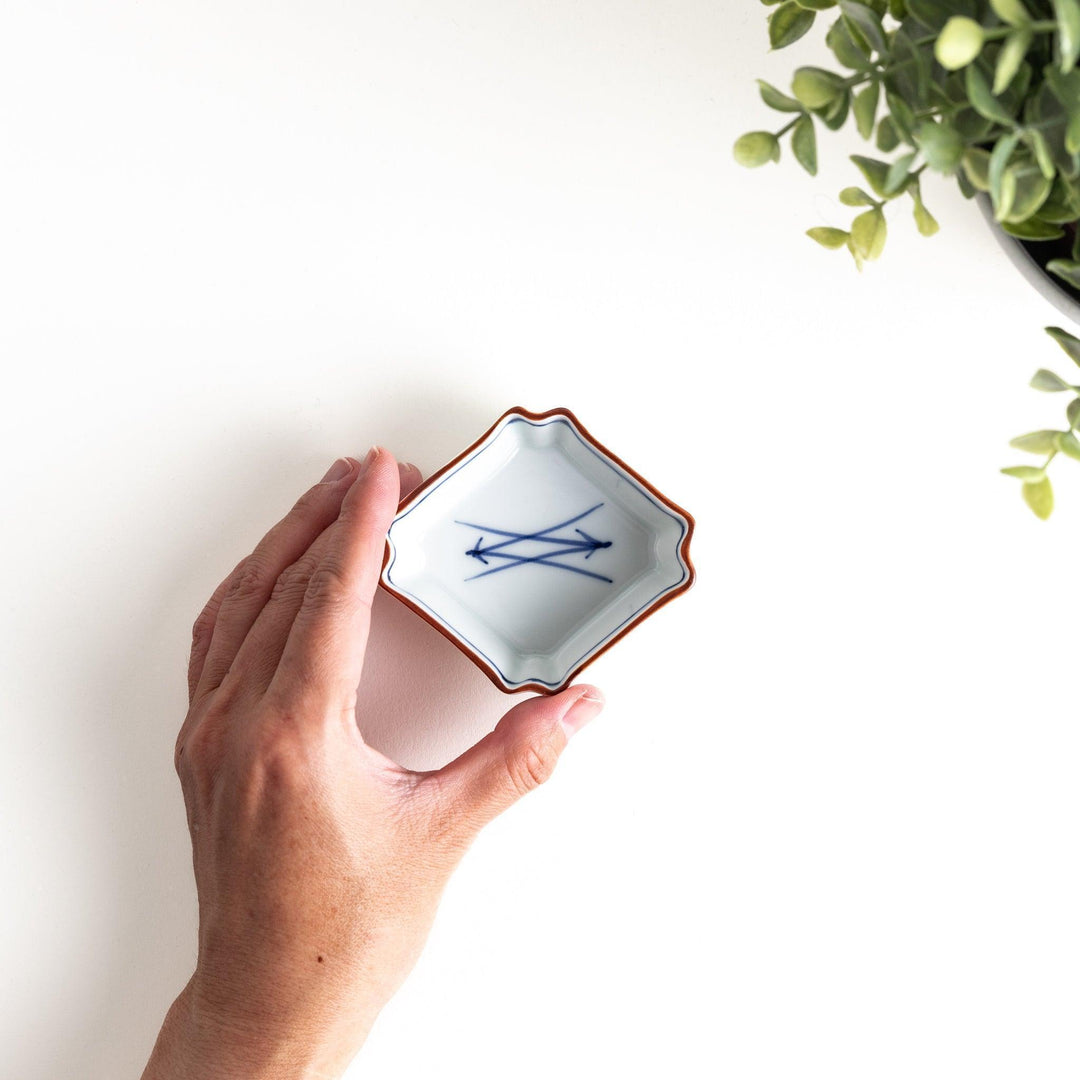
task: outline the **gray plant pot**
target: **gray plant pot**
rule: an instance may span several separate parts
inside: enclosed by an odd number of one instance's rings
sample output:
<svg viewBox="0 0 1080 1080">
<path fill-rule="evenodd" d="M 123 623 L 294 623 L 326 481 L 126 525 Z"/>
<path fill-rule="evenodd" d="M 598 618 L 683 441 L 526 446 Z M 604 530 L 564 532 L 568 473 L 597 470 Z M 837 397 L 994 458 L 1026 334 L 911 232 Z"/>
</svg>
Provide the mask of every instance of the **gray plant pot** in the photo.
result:
<svg viewBox="0 0 1080 1080">
<path fill-rule="evenodd" d="M 1080 301 L 1065 283 L 1045 271 L 1032 251 L 1038 248 L 1037 243 L 1029 246 L 1004 231 L 994 220 L 991 201 L 987 195 L 981 194 L 976 197 L 980 208 L 999 244 L 1019 271 L 1056 309 L 1076 323 L 1080 325 Z"/>
</svg>

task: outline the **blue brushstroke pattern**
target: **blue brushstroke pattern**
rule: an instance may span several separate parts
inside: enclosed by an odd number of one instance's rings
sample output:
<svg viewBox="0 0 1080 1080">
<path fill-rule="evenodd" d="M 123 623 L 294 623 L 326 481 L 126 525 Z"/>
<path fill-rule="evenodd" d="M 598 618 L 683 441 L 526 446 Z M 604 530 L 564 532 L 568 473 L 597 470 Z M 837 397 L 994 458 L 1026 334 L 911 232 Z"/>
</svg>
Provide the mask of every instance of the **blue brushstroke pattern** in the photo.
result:
<svg viewBox="0 0 1080 1080">
<path fill-rule="evenodd" d="M 573 529 L 582 539 L 576 539 L 572 536 L 554 536 L 558 531 L 584 519 L 604 505 L 599 503 L 585 511 L 556 524 L 532 533 L 520 533 L 459 520 L 454 523 L 478 530 L 481 534 L 475 545 L 464 553 L 487 566 L 489 559 L 506 560 L 503 564 L 481 572 L 464 580 L 474 580 L 527 564 L 551 566 L 608 583 L 614 583 L 612 578 L 563 561 L 558 557 L 583 553 L 586 561 L 598 550 L 612 547 L 612 541 L 601 541 L 579 528 Z M 526 542 L 535 542 L 556 545 L 556 550 L 539 555 L 525 556 L 502 550 Z M 508 539 L 483 547 L 485 535 L 503 536 Z"/>
</svg>

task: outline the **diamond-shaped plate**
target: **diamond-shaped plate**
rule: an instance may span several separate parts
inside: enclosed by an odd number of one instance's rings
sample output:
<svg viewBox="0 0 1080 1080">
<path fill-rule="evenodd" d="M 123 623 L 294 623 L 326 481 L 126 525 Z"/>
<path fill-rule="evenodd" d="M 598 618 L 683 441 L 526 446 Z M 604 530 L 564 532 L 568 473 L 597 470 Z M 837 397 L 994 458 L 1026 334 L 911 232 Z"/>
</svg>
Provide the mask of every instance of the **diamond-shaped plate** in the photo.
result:
<svg viewBox="0 0 1080 1080">
<path fill-rule="evenodd" d="M 508 411 L 480 440 L 418 488 L 401 506 L 389 529 L 382 585 L 424 617 L 466 653 L 507 693 L 528 689 L 551 693 L 564 688 L 585 665 L 665 602 L 689 588 L 695 576 L 688 552 L 694 520 L 594 439 L 566 408 L 537 414 L 517 407 Z"/>
</svg>

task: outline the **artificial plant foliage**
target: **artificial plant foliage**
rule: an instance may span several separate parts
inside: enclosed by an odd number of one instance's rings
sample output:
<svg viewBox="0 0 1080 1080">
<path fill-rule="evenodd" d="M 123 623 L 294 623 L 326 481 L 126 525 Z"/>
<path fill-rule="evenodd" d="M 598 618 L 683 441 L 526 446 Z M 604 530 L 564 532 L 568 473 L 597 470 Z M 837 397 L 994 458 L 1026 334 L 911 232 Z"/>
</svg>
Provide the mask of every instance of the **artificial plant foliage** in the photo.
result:
<svg viewBox="0 0 1080 1080">
<path fill-rule="evenodd" d="M 1055 373 L 1045 369 L 1038 369 L 1030 383 L 1033 388 L 1046 392 L 1069 392 L 1073 395 L 1066 408 L 1067 427 L 1063 430 L 1040 430 L 1016 437 L 1010 443 L 1014 448 L 1045 457 L 1041 466 L 1020 465 L 1003 468 L 1002 472 L 1021 481 L 1021 491 L 1024 501 L 1039 518 L 1044 520 L 1050 516 L 1054 503 L 1053 489 L 1046 469 L 1058 454 L 1080 460 L 1080 440 L 1077 435 L 1080 424 L 1080 385 L 1072 385 Z M 1046 332 L 1055 339 L 1068 356 L 1080 367 L 1080 339 L 1058 327 L 1047 327 Z"/>
<path fill-rule="evenodd" d="M 790 95 L 759 79 L 760 96 L 767 107 L 785 115 L 779 130 L 747 132 L 734 145 L 736 161 L 752 168 L 781 158 L 781 140 L 788 136 L 792 155 L 811 176 L 817 172 L 817 134 L 822 127 L 835 131 L 849 121 L 884 156 L 853 156 L 865 184 L 842 191 L 840 201 L 859 210 L 848 228 L 812 228 L 807 235 L 827 248 L 847 248 L 858 266 L 881 255 L 887 237 L 886 206 L 905 195 L 910 201 L 917 229 L 926 237 L 938 232 L 938 224 L 922 201 L 920 178 L 927 169 L 954 178 L 966 198 L 987 191 L 997 220 L 1006 231 L 1026 241 L 1071 239 L 1071 257 L 1049 260 L 1047 269 L 1080 290 L 1080 11 L 1080 0 L 761 0 L 769 8 L 768 34 L 773 49 L 788 47 L 805 35 L 819 18 L 831 20 L 825 39 L 840 70 L 806 66 L 794 71 Z M 1049 514 L 1048 502 L 1028 502 Z"/>
</svg>

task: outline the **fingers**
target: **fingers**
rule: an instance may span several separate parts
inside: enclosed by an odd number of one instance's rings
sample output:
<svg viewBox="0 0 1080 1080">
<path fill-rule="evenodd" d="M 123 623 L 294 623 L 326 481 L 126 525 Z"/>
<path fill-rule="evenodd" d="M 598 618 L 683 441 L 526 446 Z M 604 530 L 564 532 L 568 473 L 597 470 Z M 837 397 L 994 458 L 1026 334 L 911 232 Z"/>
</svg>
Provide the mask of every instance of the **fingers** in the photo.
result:
<svg viewBox="0 0 1080 1080">
<path fill-rule="evenodd" d="M 263 539 L 228 580 L 213 620 L 213 629 L 192 700 L 204 696 L 222 682 L 251 626 L 266 603 L 279 575 L 305 552 L 320 532 L 333 522 L 356 474 L 357 462 L 349 457 L 335 462 L 322 481 L 303 495 L 293 508 Z"/>
<path fill-rule="evenodd" d="M 452 803 L 455 815 L 472 831 L 477 831 L 522 797 L 549 779 L 570 737 L 600 712 L 604 703 L 603 696 L 595 687 L 579 684 L 553 696 L 537 696 L 522 702 L 510 710 L 491 733 L 464 754 L 435 774 L 440 791 Z"/>
<path fill-rule="evenodd" d="M 303 602 L 311 577 L 328 553 L 335 532 L 332 525 L 320 534 L 304 554 L 278 577 L 267 603 L 249 632 L 234 661 L 233 669 L 249 688 L 259 693 L 264 692 L 270 683 L 281 659 L 289 633 Z M 416 466 L 401 462 L 398 466 L 400 500 L 412 491 L 422 478 Z"/>
<path fill-rule="evenodd" d="M 398 469 L 390 452 L 374 447 L 364 462 L 359 477 L 347 493 L 317 565 L 313 566 L 267 693 L 289 703 L 313 694 L 330 710 L 352 708 L 360 678 L 370 620 L 370 608 L 381 570 L 386 532 L 397 508 L 400 491 Z"/>
<path fill-rule="evenodd" d="M 404 500 L 419 485 L 423 478 L 420 469 L 411 463 L 399 463 L 398 467 L 399 473 L 399 483 L 400 487 L 399 500 Z"/>
<path fill-rule="evenodd" d="M 188 668 L 189 705 L 193 699 L 210 645 L 218 613 L 223 597 L 243 564 L 243 559 L 218 586 L 194 623 L 192 634 L 192 644 Z"/>
</svg>

